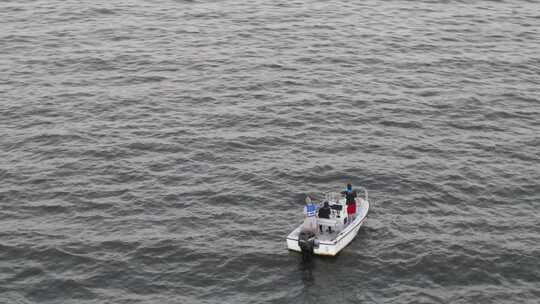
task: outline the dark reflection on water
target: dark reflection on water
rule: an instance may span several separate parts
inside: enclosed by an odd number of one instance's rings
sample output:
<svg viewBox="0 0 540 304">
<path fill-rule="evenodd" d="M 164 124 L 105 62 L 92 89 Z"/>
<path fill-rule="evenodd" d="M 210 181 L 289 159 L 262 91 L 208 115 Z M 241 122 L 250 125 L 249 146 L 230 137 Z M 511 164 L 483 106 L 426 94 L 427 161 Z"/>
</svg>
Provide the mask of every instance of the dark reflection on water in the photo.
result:
<svg viewBox="0 0 540 304">
<path fill-rule="evenodd" d="M 314 259 L 302 259 L 299 269 L 301 271 L 302 275 L 302 279 L 306 286 L 310 286 L 314 285 L 315 281 L 315 278 L 313 274 L 313 270 L 315 267 L 315 263 Z"/>
</svg>

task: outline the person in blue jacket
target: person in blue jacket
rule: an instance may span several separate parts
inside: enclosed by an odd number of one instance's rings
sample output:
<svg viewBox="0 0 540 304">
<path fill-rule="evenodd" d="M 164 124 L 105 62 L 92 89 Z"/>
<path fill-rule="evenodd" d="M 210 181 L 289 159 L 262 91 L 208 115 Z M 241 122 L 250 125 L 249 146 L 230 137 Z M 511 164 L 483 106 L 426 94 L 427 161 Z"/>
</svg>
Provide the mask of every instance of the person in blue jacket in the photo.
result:
<svg viewBox="0 0 540 304">
<path fill-rule="evenodd" d="M 317 216 L 317 206 L 314 204 L 309 196 L 307 196 L 305 200 L 306 204 L 304 208 L 304 214 L 305 218 L 303 226 L 304 230 L 308 230 L 313 232 L 314 234 L 318 234 Z"/>
</svg>

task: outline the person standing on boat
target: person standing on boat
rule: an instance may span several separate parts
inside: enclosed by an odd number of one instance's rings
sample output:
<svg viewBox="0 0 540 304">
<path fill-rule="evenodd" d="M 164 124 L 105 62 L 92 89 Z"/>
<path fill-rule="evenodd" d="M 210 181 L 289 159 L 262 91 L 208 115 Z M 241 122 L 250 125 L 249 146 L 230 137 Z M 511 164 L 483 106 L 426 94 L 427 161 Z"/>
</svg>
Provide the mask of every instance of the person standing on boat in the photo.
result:
<svg viewBox="0 0 540 304">
<path fill-rule="evenodd" d="M 305 200 L 306 204 L 304 208 L 304 212 L 305 218 L 303 227 L 304 229 L 312 232 L 317 235 L 318 230 L 317 223 L 317 219 L 316 215 L 317 211 L 317 206 L 314 204 L 309 196 L 307 196 Z"/>
<path fill-rule="evenodd" d="M 347 210 L 347 222 L 350 223 L 354 220 L 356 212 L 356 202 L 357 192 L 352 189 L 352 185 L 349 183 L 348 185 L 347 183 L 347 188 L 344 192 L 343 190 L 342 193 L 346 198 Z"/>
</svg>

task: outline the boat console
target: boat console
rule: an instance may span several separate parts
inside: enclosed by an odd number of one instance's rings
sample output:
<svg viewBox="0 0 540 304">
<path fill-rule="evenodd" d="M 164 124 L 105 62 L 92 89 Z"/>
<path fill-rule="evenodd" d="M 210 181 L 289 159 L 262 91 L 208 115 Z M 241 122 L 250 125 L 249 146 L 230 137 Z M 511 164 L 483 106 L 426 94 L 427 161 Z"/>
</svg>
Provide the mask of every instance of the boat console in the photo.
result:
<svg viewBox="0 0 540 304">
<path fill-rule="evenodd" d="M 336 231 L 341 231 L 346 223 L 346 217 L 347 219 L 345 204 L 345 199 L 340 196 L 339 194 L 335 193 L 326 194 L 324 202 L 329 202 L 329 206 L 331 209 L 330 218 L 322 218 L 318 217 L 317 220 L 318 224 L 324 227 L 329 227 Z"/>
</svg>

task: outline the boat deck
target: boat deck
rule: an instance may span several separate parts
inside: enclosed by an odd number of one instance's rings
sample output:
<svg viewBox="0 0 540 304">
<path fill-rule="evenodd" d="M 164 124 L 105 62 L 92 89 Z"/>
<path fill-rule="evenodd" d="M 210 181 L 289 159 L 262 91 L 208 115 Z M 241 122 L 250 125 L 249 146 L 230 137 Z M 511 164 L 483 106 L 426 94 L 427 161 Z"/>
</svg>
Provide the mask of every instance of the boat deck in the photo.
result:
<svg viewBox="0 0 540 304">
<path fill-rule="evenodd" d="M 323 230 L 322 234 L 319 229 L 316 238 L 320 241 L 326 242 L 330 242 L 336 239 L 338 235 L 342 230 L 348 226 L 342 227 L 337 227 L 340 229 L 332 229 L 332 233 L 327 231 L 328 227 L 323 225 Z M 300 232 L 302 228 L 302 224 L 293 231 L 293 232 L 289 234 L 288 238 L 292 238 L 297 240 Z"/>
<path fill-rule="evenodd" d="M 323 230 L 325 230 L 321 234 L 319 230 L 319 234 L 317 235 L 317 239 L 321 240 L 319 241 L 329 242 L 336 239 L 336 238 L 340 231 L 338 231 L 332 230 L 332 232 L 328 232 L 325 227 Z"/>
<path fill-rule="evenodd" d="M 323 232 L 322 234 L 318 228 L 316 237 L 319 241 L 326 242 L 333 242 L 338 236 L 340 232 L 348 229 L 349 225 L 338 224 L 332 228 L 332 232 L 327 232 L 328 226 L 323 225 Z M 358 206 L 356 219 L 350 224 L 356 225 L 356 221 L 361 221 L 367 214 L 367 203 L 363 203 Z M 296 240 L 297 240 L 303 225 L 302 224 L 291 232 L 287 237 Z"/>
</svg>

